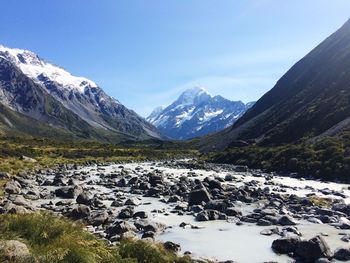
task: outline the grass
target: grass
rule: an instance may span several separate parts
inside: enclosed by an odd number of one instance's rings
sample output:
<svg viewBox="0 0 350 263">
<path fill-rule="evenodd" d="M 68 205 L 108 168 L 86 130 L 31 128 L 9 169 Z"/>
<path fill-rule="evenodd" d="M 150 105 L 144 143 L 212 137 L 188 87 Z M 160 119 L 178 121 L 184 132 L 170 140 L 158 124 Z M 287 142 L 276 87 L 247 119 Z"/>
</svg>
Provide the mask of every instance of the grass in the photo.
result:
<svg viewBox="0 0 350 263">
<path fill-rule="evenodd" d="M 28 247 L 31 253 L 31 258 L 26 259 L 23 263 L 31 262 L 50 263 L 152 263 L 183 263 L 200 262 L 194 260 L 189 257 L 180 257 L 173 253 L 164 249 L 161 244 L 155 244 L 142 241 L 127 240 L 123 240 L 120 245 L 112 247 L 108 246 L 106 242 L 99 240 L 93 235 L 84 230 L 83 225 L 76 223 L 64 218 L 60 218 L 48 213 L 32 213 L 28 214 L 8 214 L 0 216 L 0 240 L 18 240 L 25 243 Z M 3 260 L 0 254 L 0 263 Z"/>
<path fill-rule="evenodd" d="M 350 182 L 349 169 L 350 171 L 350 132 L 338 137 L 332 137 L 324 138 L 318 141 L 312 142 L 307 141 L 296 144 L 288 144 L 276 146 L 270 146 L 252 145 L 245 147 L 233 147 L 221 152 L 205 154 L 201 157 L 207 161 L 218 163 L 225 163 L 241 165 L 246 165 L 252 168 L 257 168 L 269 171 L 296 172 L 305 177 L 310 176 L 321 179 L 332 181 Z"/>
<path fill-rule="evenodd" d="M 311 199 L 309 200 L 313 202 L 312 203 L 316 206 L 324 208 L 330 208 L 332 204 L 332 200 L 330 199 L 320 197 L 316 196 L 312 196 L 308 198 Z"/>
<path fill-rule="evenodd" d="M 32 256 L 21 263 L 107 263 L 182 263 L 199 262 L 187 257 L 180 257 L 164 248 L 162 244 L 155 244 L 147 242 L 131 240 L 124 240 L 117 246 L 111 247 L 105 242 L 98 239 L 92 234 L 84 230 L 84 226 L 75 222 L 46 213 L 33 213 L 29 214 L 6 214 L 0 215 L 0 240 L 18 240 L 27 244 Z M 109 162 L 138 161 L 176 158 L 188 156 L 195 156 L 197 152 L 184 145 L 170 142 L 160 142 L 154 141 L 135 143 L 126 143 L 122 145 L 104 144 L 96 142 L 77 142 L 52 140 L 27 137 L 0 137 L 0 171 L 14 175 L 19 172 L 25 171 L 30 172 L 36 169 L 56 166 L 62 164 L 84 164 L 91 161 L 104 163 Z M 21 161 L 23 155 L 33 158 L 38 162 Z M 3 189 L 6 180 L 0 180 L 0 197 L 3 193 Z M 0 253 L 0 262 L 4 261 Z"/>
</svg>

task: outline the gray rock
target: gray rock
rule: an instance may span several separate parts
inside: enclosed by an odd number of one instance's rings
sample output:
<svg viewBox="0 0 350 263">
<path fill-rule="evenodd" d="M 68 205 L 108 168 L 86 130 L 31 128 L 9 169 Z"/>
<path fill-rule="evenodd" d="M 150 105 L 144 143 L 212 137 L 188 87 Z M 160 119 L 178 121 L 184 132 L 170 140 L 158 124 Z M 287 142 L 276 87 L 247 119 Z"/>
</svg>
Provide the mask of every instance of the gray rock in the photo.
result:
<svg viewBox="0 0 350 263">
<path fill-rule="evenodd" d="M 321 258 L 329 258 L 333 255 L 329 247 L 325 241 L 321 236 L 317 236 L 307 241 L 301 241 L 299 242 L 295 251 L 295 254 L 303 260 L 307 262 L 313 262 L 318 259 Z"/>
<path fill-rule="evenodd" d="M 86 218 L 90 216 L 91 211 L 89 207 L 85 205 L 80 204 L 78 205 L 72 209 L 72 210 L 69 214 L 70 217 L 74 219 L 81 219 Z"/>
<path fill-rule="evenodd" d="M 118 218 L 125 219 L 131 218 L 132 217 L 134 213 L 134 209 L 132 207 L 129 207 L 122 209 L 118 215 Z"/>
<path fill-rule="evenodd" d="M 3 209 L 5 213 L 16 214 L 24 214 L 29 212 L 25 207 L 13 204 L 14 203 L 8 202 L 10 203 L 5 204 L 3 208 Z"/>
<path fill-rule="evenodd" d="M 16 240 L 8 240 L 4 241 L 0 241 L 0 251 L 3 258 L 11 262 L 21 262 L 26 259 L 28 259 L 31 255 L 27 246 L 23 243 Z"/>
<path fill-rule="evenodd" d="M 125 221 L 118 221 L 120 222 L 115 222 L 114 225 L 111 226 L 106 229 L 105 233 L 106 233 L 108 238 L 112 237 L 116 235 L 121 235 L 129 231 L 137 232 L 137 229 L 132 225 Z"/>
<path fill-rule="evenodd" d="M 78 204 L 91 205 L 92 203 L 92 198 L 93 198 L 90 193 L 86 192 L 83 192 L 81 193 L 77 196 L 76 201 Z"/>
<path fill-rule="evenodd" d="M 148 218 L 148 216 L 146 212 L 144 211 L 139 211 L 135 213 L 134 212 L 133 218 L 139 218 L 144 219 Z"/>
<path fill-rule="evenodd" d="M 203 203 L 202 202 L 206 203 L 210 201 L 211 200 L 210 196 L 208 192 L 205 188 L 200 188 L 202 189 L 196 189 L 190 192 L 189 197 L 189 202 L 188 200 L 189 206 L 195 205 L 199 205 Z"/>
<path fill-rule="evenodd" d="M 81 186 L 75 186 L 73 187 L 64 187 L 56 189 L 55 192 L 56 196 L 62 198 L 71 199 L 75 198 L 83 192 L 83 190 Z"/>
<path fill-rule="evenodd" d="M 11 177 L 9 173 L 5 172 L 0 172 L 0 180 L 3 180 L 10 179 L 10 177 Z"/>
<path fill-rule="evenodd" d="M 105 224 L 108 220 L 108 215 L 107 211 L 100 211 L 92 213 L 89 219 L 89 222 L 94 226 L 99 226 Z"/>
<path fill-rule="evenodd" d="M 141 203 L 138 199 L 134 198 L 130 198 L 126 200 L 124 204 L 124 205 L 131 206 L 137 206 L 141 204 Z"/>
<path fill-rule="evenodd" d="M 175 253 L 181 250 L 181 249 L 180 245 L 170 241 L 168 241 L 163 244 L 163 245 L 166 250 L 173 252 L 175 252 Z"/>
<path fill-rule="evenodd" d="M 287 226 L 296 225 L 297 223 L 293 218 L 287 215 L 285 215 L 279 218 L 277 223 L 283 226 Z"/>
<path fill-rule="evenodd" d="M 341 248 L 337 249 L 334 253 L 334 258 L 341 261 L 346 261 L 350 260 L 350 249 L 348 248 Z"/>
<path fill-rule="evenodd" d="M 21 187 L 22 189 L 21 184 L 14 180 L 10 180 L 12 181 L 7 182 L 5 186 L 5 192 L 9 194 L 19 194 L 21 191 Z"/>
<path fill-rule="evenodd" d="M 225 212 L 227 216 L 233 216 L 238 217 L 242 216 L 242 213 L 240 209 L 238 208 L 232 207 L 228 207 L 230 208 L 227 208 Z"/>
<path fill-rule="evenodd" d="M 289 237 L 285 238 L 281 238 L 273 241 L 272 246 L 272 248 L 275 253 L 282 254 L 287 254 L 295 252 L 296 249 L 298 244 L 300 241 L 300 239 L 296 237 Z"/>
</svg>

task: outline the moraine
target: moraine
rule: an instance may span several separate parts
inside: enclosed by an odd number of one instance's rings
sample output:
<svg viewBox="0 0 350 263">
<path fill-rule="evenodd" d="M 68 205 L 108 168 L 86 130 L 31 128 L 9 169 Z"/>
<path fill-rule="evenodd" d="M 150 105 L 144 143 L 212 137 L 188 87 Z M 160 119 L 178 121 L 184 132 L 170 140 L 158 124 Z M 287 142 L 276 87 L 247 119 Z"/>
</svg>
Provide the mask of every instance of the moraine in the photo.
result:
<svg viewBox="0 0 350 263">
<path fill-rule="evenodd" d="M 192 161 L 177 161 L 136 163 L 63 167 L 52 170 L 41 171 L 30 177 L 23 174 L 7 184 L 7 194 L 3 201 L 3 210 L 14 212 L 29 210 L 45 209 L 87 222 L 87 229 L 112 242 L 117 242 L 121 236 L 154 239 L 160 241 L 171 241 L 181 245 L 180 254 L 190 250 L 194 257 L 221 260 L 234 260 L 238 262 L 263 262 L 268 261 L 285 262 L 293 260 L 286 255 L 277 255 L 271 248 L 272 242 L 284 236 L 295 236 L 299 231 L 302 239 L 309 239 L 320 234 L 333 252 L 340 247 L 347 247 L 348 243 L 344 241 L 350 233 L 350 204 L 350 194 L 349 185 L 285 177 L 248 170 L 244 167 L 206 165 L 200 165 Z M 332 200 L 332 210 L 315 206 L 316 197 L 328 198 Z M 202 200 L 202 205 L 188 206 L 188 195 L 195 189 L 200 192 L 200 197 L 192 195 L 191 202 L 198 203 Z M 281 218 L 286 216 L 293 224 L 282 226 L 285 222 Z M 267 235 L 260 234 L 278 228 L 275 234 Z M 124 221 L 129 223 L 122 226 L 114 222 Z M 209 218 L 217 220 L 205 221 Z"/>
</svg>

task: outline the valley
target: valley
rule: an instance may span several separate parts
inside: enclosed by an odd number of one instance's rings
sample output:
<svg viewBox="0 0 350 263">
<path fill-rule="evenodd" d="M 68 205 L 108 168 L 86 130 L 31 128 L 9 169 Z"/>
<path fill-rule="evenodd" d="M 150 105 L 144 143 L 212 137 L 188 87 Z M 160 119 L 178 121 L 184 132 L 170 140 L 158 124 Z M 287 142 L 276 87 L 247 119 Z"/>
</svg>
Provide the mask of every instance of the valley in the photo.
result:
<svg viewBox="0 0 350 263">
<path fill-rule="evenodd" d="M 206 1 L 176 1 L 170 4 L 159 0 L 140 4 L 118 1 L 106 1 L 102 4 L 63 0 L 38 3 L 23 1 L 14 8 L 11 1 L 3 2 L 1 15 L 4 39 L 0 38 L 0 263 L 315 263 L 350 262 L 350 19 L 340 26 L 324 18 L 336 11 L 334 1 L 292 1 L 282 8 L 279 1 Z M 339 22 L 338 14 L 350 8 L 349 2 L 347 8 L 339 9 L 332 19 Z"/>
<path fill-rule="evenodd" d="M 296 256 L 304 260 L 314 260 L 335 254 L 335 259 L 343 260 L 339 248 L 345 248 L 350 236 L 350 221 L 347 219 L 350 207 L 350 192 L 349 185 L 286 177 L 249 169 L 242 166 L 216 165 L 190 160 L 178 160 L 170 159 L 169 161 L 151 162 L 125 162 L 117 164 L 103 164 L 64 166 L 53 169 L 38 170 L 34 176 L 20 175 L 8 182 L 5 188 L 7 195 L 2 202 L 3 212 L 15 214 L 32 211 L 51 211 L 55 214 L 84 222 L 87 230 L 115 245 L 123 238 L 141 238 L 148 241 L 156 240 L 161 241 L 172 251 L 190 256 L 198 260 L 227 262 L 231 260 L 239 262 L 260 262 L 264 261 L 285 262 L 289 260 L 287 255 L 277 254 L 288 248 L 286 244 L 274 249 L 273 240 L 308 240 L 317 236 L 327 245 L 319 249 L 315 247 L 316 254 L 297 252 Z M 252 249 L 257 253 L 251 254 Z"/>
</svg>

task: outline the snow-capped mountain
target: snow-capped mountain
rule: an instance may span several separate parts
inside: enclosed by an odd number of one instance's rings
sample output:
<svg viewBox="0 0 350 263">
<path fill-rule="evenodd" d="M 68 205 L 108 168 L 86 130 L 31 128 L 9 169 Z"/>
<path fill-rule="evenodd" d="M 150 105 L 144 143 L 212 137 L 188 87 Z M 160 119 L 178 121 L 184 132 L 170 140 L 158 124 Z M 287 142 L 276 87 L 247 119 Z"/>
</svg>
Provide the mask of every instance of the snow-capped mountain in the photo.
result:
<svg viewBox="0 0 350 263">
<path fill-rule="evenodd" d="M 67 114 L 71 113 L 70 117 L 74 115 L 80 122 L 90 126 L 93 129 L 102 130 L 103 133 L 108 132 L 124 134 L 129 138 L 141 138 L 154 137 L 159 138 L 160 136 L 156 128 L 132 111 L 128 109 L 115 99 L 109 96 L 94 82 L 86 78 L 74 76 L 67 71 L 42 59 L 36 54 L 27 50 L 9 48 L 0 45 L 0 103 L 15 111 L 37 120 L 46 122 L 51 125 L 70 129 L 72 125 L 62 120 L 63 111 Z M 51 114 L 56 113 L 55 119 Z M 47 108 L 50 103 L 50 109 Z"/>
<path fill-rule="evenodd" d="M 220 96 L 212 96 L 203 87 L 194 87 L 183 92 L 176 101 L 166 108 L 156 108 L 150 115 L 147 120 L 158 128 L 164 134 L 170 138 L 183 140 L 205 135 L 211 133 L 219 131 L 231 125 L 249 109 L 255 103 L 253 102 L 245 104 L 240 101 L 231 101 Z"/>
</svg>

